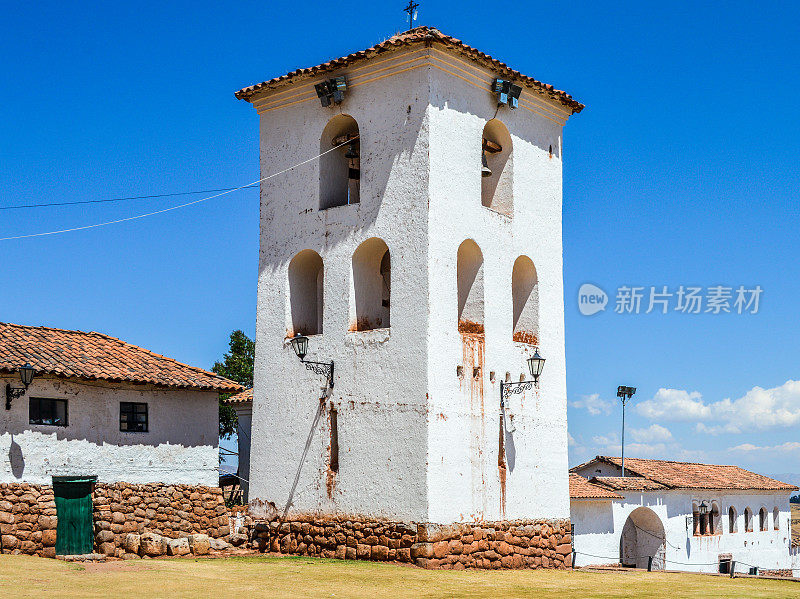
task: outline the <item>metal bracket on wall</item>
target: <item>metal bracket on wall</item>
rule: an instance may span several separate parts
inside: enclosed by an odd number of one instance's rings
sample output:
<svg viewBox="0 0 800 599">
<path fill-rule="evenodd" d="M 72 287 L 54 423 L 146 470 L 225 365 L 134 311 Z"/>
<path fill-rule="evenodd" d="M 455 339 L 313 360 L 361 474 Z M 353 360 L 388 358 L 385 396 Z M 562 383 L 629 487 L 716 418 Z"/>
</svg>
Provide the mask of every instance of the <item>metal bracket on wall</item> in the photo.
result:
<svg viewBox="0 0 800 599">
<path fill-rule="evenodd" d="M 320 375 L 325 375 L 327 379 L 329 388 L 333 388 L 334 384 L 333 378 L 334 372 L 334 364 L 332 360 L 330 363 L 301 360 L 305 365 L 306 369 Z"/>
<path fill-rule="evenodd" d="M 5 404 L 6 410 L 10 410 L 11 406 L 12 400 L 18 399 L 24 395 L 27 389 L 23 388 L 18 389 L 12 388 L 10 384 L 6 384 L 6 402 Z"/>
</svg>

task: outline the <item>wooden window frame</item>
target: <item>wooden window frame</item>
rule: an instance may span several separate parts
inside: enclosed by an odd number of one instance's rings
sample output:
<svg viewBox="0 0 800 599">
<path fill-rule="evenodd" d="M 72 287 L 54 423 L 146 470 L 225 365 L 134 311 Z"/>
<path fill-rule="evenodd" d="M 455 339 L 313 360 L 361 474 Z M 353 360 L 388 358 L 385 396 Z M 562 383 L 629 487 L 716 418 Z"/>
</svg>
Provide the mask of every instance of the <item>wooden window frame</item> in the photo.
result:
<svg viewBox="0 0 800 599">
<path fill-rule="evenodd" d="M 65 398 L 55 398 L 29 397 L 29 424 L 39 426 L 52 426 L 66 428 L 69 422 L 68 415 L 68 400 Z M 50 422 L 43 422 L 42 411 L 42 402 L 47 402 L 52 406 L 62 402 L 64 406 L 64 422 L 61 424 Z M 33 414 L 35 401 L 37 404 L 38 419 L 34 422 Z"/>
<path fill-rule="evenodd" d="M 120 427 L 120 432 L 131 433 L 145 433 L 149 432 L 149 408 L 147 402 L 120 402 L 120 419 L 119 423 Z M 137 413 L 136 407 L 144 406 L 144 419 L 143 428 L 127 428 L 129 424 L 138 425 L 142 423 L 130 422 L 127 417 L 129 415 L 135 416 Z M 122 428 L 125 423 L 126 428 Z M 124 415 L 126 418 L 122 419 Z"/>
</svg>

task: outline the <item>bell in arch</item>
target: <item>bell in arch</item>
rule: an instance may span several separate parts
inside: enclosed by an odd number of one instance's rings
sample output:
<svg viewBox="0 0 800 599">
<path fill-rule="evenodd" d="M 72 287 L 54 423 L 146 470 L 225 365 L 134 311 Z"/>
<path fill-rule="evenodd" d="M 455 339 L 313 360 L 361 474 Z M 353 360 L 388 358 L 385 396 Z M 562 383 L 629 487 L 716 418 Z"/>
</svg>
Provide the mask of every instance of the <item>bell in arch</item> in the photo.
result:
<svg viewBox="0 0 800 599">
<path fill-rule="evenodd" d="M 487 159 L 485 151 L 482 154 L 482 164 L 481 173 L 482 177 L 492 177 L 492 172 L 488 165 Z"/>
</svg>

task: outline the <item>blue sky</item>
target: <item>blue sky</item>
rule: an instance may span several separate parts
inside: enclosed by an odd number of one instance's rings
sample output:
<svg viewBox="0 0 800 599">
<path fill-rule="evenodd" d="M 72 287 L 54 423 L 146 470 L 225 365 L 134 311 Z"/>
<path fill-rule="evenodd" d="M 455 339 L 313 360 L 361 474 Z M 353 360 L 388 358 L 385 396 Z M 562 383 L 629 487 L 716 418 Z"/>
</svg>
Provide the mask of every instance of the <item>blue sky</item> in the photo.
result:
<svg viewBox="0 0 800 599">
<path fill-rule="evenodd" d="M 617 453 L 620 413 L 614 394 L 619 383 L 639 387 L 628 413 L 628 454 L 735 463 L 767 473 L 800 473 L 800 388 L 796 348 L 800 330 L 796 309 L 800 286 L 795 261 L 800 252 L 797 191 L 800 181 L 798 138 L 796 6 L 790 3 L 665 4 L 530 3 L 440 2 L 422 2 L 418 24 L 433 25 L 537 78 L 570 92 L 588 107 L 565 128 L 564 197 L 565 301 L 572 464 L 598 453 Z M 133 196 L 239 186 L 259 178 L 256 116 L 251 106 L 232 97 L 236 88 L 367 47 L 404 28 L 402 2 L 228 3 L 193 2 L 85 3 L 81 6 L 48 2 L 5 6 L 0 52 L 9 58 L 0 72 L 3 114 L 0 126 L 0 206 Z M 189 208 L 120 225 L 49 237 L 0 242 L 7 284 L 0 298 L 0 320 L 102 331 L 186 362 L 207 367 L 225 351 L 229 331 L 238 327 L 253 335 L 257 265 L 257 190 L 245 190 Z M 616 314 L 612 308 L 621 285 L 652 287 L 762 286 L 758 314 Z M 0 211 L 0 238 L 128 217 L 204 196 L 193 196 L 52 208 Z M 577 289 L 590 281 L 610 294 L 609 307 L 598 315 L 582 316 L 577 309 Z"/>
</svg>

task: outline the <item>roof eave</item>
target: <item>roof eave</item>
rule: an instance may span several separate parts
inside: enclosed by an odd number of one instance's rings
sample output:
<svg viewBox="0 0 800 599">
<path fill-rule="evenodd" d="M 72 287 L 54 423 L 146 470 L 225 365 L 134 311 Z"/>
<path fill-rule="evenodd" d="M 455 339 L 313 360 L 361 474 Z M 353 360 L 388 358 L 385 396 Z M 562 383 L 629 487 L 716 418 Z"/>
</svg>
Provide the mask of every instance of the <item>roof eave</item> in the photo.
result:
<svg viewBox="0 0 800 599">
<path fill-rule="evenodd" d="M 311 67 L 298 69 L 281 76 L 243 88 L 234 93 L 235 98 L 251 102 L 256 96 L 292 83 L 315 77 L 321 74 L 332 72 L 377 55 L 420 44 L 428 46 L 437 44 L 508 78 L 540 95 L 544 96 L 569 108 L 572 114 L 577 114 L 584 109 L 585 105 L 573 99 L 570 94 L 516 71 L 506 64 L 454 38 L 447 36 L 437 30 L 425 28 L 425 34 L 408 39 L 391 39 L 364 50 Z"/>
<path fill-rule="evenodd" d="M 577 497 L 571 496 L 570 499 L 572 501 L 614 501 L 620 499 L 625 499 L 621 496 L 613 497 Z"/>
<path fill-rule="evenodd" d="M 149 385 L 164 389 L 186 390 L 202 392 L 233 393 L 239 393 L 244 391 L 244 387 L 233 382 L 226 380 L 219 385 L 211 384 L 207 386 L 203 385 L 192 385 L 170 384 L 150 380 L 138 379 L 131 379 L 112 377 L 84 376 L 70 375 L 53 371 L 48 371 L 38 370 L 35 375 L 36 378 L 41 377 L 49 377 L 80 382 L 92 382 L 96 381 L 114 384 Z M 16 371 L 0 367 L 0 375 L 17 375 Z"/>
</svg>

